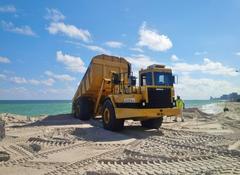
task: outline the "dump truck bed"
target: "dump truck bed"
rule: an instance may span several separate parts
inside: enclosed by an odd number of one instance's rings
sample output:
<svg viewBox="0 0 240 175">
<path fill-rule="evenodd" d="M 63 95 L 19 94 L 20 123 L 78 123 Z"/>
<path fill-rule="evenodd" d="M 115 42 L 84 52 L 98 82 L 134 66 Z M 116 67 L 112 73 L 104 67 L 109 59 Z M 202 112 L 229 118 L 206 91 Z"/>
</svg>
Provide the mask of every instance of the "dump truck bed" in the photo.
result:
<svg viewBox="0 0 240 175">
<path fill-rule="evenodd" d="M 104 55 L 100 55 L 93 57 L 91 62 L 88 67 L 86 72 L 82 79 L 74 96 L 73 101 L 75 101 L 78 97 L 83 96 L 88 96 L 94 99 L 96 99 L 99 91 L 101 87 L 102 81 L 105 79 L 111 79 L 112 72 L 122 73 L 124 72 L 128 72 L 130 68 L 130 63 L 123 58 L 119 57 Z"/>
</svg>

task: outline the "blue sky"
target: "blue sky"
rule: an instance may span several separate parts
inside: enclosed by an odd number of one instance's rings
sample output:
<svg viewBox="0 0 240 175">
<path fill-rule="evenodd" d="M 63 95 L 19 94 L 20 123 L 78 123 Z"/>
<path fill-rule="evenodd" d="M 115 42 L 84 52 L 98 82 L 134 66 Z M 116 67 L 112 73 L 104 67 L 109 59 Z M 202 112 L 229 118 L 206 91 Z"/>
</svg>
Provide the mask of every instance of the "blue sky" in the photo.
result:
<svg viewBox="0 0 240 175">
<path fill-rule="evenodd" d="M 183 1 L 142 0 L 122 1 L 89 1 L 85 0 L 67 2 L 62 0 L 54 1 L 13 1 L 1 0 L 0 5 L 0 99 L 71 99 L 92 57 L 98 54 L 105 53 L 124 57 L 132 62 L 135 74 L 141 68 L 151 64 L 159 63 L 172 67 L 179 80 L 175 91 L 185 99 L 207 99 L 211 96 L 217 97 L 224 93 L 240 92 L 240 74 L 235 70 L 240 69 L 240 22 L 240 0 L 224 0 L 220 1 L 214 0 L 197 1 L 193 0 Z"/>
</svg>

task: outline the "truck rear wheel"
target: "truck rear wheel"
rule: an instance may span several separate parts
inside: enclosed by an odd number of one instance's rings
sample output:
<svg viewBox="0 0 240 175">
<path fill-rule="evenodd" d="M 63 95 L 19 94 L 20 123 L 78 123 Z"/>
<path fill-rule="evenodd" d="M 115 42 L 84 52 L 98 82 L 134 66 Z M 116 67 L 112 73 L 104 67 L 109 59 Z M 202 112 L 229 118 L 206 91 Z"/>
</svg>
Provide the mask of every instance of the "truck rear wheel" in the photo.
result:
<svg viewBox="0 0 240 175">
<path fill-rule="evenodd" d="M 145 120 L 141 121 L 142 128 L 143 127 L 150 129 L 159 129 L 161 126 L 163 121 L 163 117 L 160 117 L 160 118 Z"/>
<path fill-rule="evenodd" d="M 94 105 L 92 100 L 90 99 L 92 98 L 86 97 L 80 97 L 77 101 L 77 103 L 75 109 L 75 117 L 80 119 L 81 120 L 89 120 L 93 115 L 93 111 Z"/>
<path fill-rule="evenodd" d="M 102 115 L 103 127 L 108 130 L 115 131 L 119 131 L 123 129 L 124 125 L 124 120 L 120 119 L 116 119 L 115 111 L 113 106 L 110 100 L 106 100 L 103 105 Z"/>
</svg>

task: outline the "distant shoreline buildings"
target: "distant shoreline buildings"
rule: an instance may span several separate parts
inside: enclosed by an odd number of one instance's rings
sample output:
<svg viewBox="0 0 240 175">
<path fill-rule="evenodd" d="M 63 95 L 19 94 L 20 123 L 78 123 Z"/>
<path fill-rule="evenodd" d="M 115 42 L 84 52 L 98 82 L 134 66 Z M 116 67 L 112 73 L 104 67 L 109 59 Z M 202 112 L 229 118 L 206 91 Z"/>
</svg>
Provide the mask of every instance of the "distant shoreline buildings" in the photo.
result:
<svg viewBox="0 0 240 175">
<path fill-rule="evenodd" d="M 240 94 L 239 94 L 235 92 L 232 93 L 228 94 L 225 94 L 221 96 L 222 97 L 216 98 L 210 97 L 210 100 L 225 100 L 229 101 L 240 102 Z"/>
</svg>

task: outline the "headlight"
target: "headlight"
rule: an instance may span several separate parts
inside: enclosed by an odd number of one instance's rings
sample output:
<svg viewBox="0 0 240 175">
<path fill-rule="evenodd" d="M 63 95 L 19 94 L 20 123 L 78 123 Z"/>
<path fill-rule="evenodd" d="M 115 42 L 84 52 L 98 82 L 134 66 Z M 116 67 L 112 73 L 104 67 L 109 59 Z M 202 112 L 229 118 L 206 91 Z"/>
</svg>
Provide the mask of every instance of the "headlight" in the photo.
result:
<svg viewBox="0 0 240 175">
<path fill-rule="evenodd" d="M 173 105 L 175 108 L 176 106 L 176 102 L 174 100 Z"/>
<path fill-rule="evenodd" d="M 146 106 L 146 102 L 144 100 L 142 103 L 143 108 L 144 107 Z"/>
</svg>

